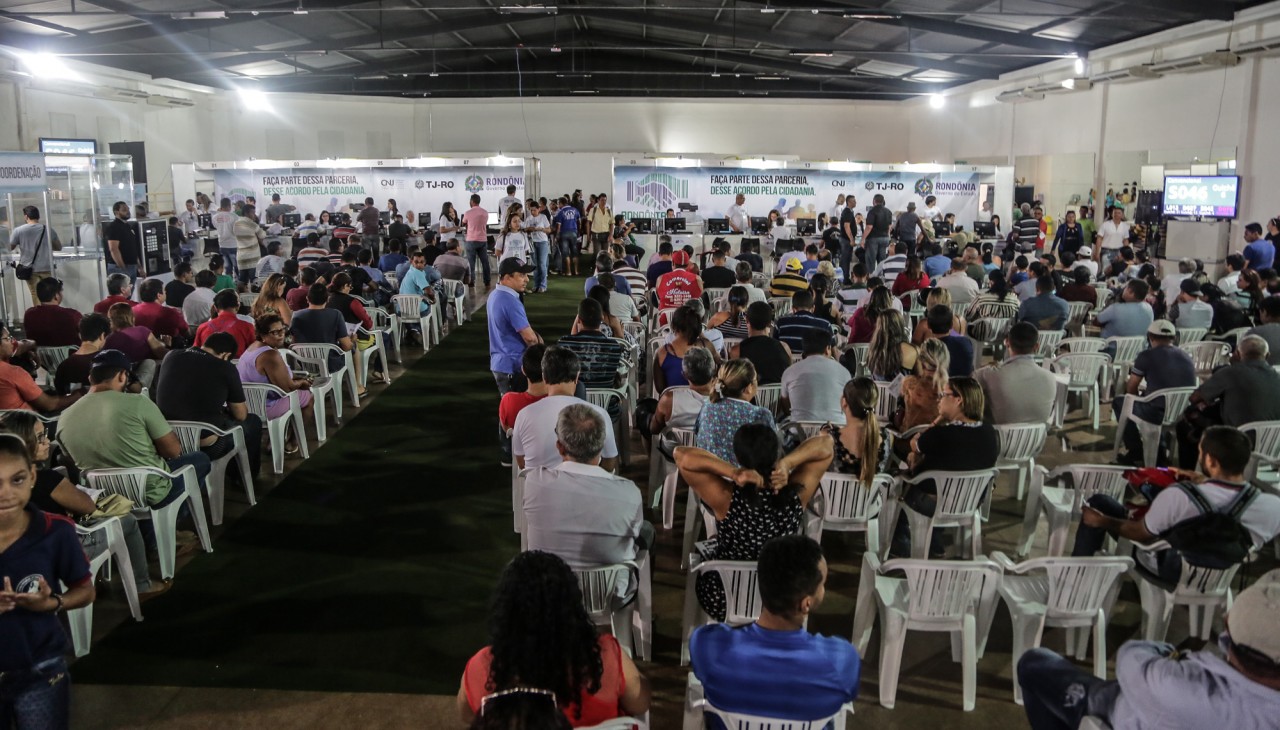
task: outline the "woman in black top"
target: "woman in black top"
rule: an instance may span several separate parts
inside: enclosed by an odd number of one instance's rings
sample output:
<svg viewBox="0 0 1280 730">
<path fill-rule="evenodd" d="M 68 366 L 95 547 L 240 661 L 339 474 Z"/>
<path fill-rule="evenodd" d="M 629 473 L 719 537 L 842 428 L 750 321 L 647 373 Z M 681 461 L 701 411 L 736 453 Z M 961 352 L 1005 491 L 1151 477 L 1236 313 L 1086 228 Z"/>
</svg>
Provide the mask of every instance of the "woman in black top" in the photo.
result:
<svg viewBox="0 0 1280 730">
<path fill-rule="evenodd" d="M 950 378 L 946 387 L 940 394 L 938 416 L 927 430 L 915 436 L 911 443 L 910 465 L 913 475 L 932 471 L 961 472 L 989 469 L 995 466 L 999 453 L 998 435 L 990 424 L 983 423 L 984 395 L 980 385 L 972 377 Z M 909 487 L 901 500 L 918 513 L 933 516 L 936 507 L 937 495 L 935 485 L 927 481 Z M 910 555 L 910 533 L 905 514 L 900 513 L 890 553 L 896 556 L 906 557 Z M 942 554 L 943 547 L 936 532 L 931 545 L 931 557 Z"/>
<path fill-rule="evenodd" d="M 751 361 L 756 370 L 759 385 L 779 383 L 783 372 L 791 365 L 791 356 L 786 346 L 769 334 L 773 318 L 773 309 L 765 302 L 754 302 L 747 307 L 746 316 L 750 330 L 756 333 L 746 338 L 736 347 L 731 355 L 731 359 L 743 358 Z"/>
<path fill-rule="evenodd" d="M 810 289 L 814 298 L 814 306 L 813 311 L 814 315 L 826 321 L 834 326 L 840 323 L 839 310 L 835 303 L 828 300 L 827 295 L 831 283 L 829 277 L 816 272 L 810 279 Z"/>
<path fill-rule="evenodd" d="M 845 474 L 855 475 L 864 485 L 870 486 L 877 473 L 888 473 L 891 464 L 890 441 L 886 429 L 879 423 L 876 413 L 880 390 L 871 379 L 863 377 L 848 381 L 843 389 L 841 404 L 846 423 L 843 427 L 828 424 L 822 429 L 831 435 L 834 441 L 834 458 L 829 470 Z"/>
</svg>

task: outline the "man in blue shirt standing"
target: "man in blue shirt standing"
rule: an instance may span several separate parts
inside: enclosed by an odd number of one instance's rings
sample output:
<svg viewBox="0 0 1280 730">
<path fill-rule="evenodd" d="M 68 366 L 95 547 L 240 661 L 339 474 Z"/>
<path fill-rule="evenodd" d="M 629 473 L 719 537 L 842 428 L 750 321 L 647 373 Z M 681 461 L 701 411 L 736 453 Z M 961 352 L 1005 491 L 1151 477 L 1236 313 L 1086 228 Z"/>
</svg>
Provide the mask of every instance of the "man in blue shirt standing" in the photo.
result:
<svg viewBox="0 0 1280 730">
<path fill-rule="evenodd" d="M 1245 225 L 1244 237 L 1246 244 L 1242 254 L 1246 260 L 1248 269 L 1256 271 L 1261 269 L 1272 268 L 1275 258 L 1275 248 L 1272 242 L 1264 238 L 1262 226 L 1257 221 Z"/>
<path fill-rule="evenodd" d="M 695 677 L 702 683 L 707 702 L 718 710 L 786 720 L 807 721 L 828 718 L 857 697 L 860 674 L 860 656 L 847 640 L 808 633 L 803 621 L 823 602 L 828 567 L 819 544 L 802 534 L 771 539 L 762 548 L 758 562 L 759 591 L 762 604 L 759 620 L 747 626 L 734 629 L 724 624 L 711 624 L 698 628 L 691 637 L 690 652 Z M 710 718 L 710 727 L 723 728 L 719 720 Z"/>
<path fill-rule="evenodd" d="M 563 256 L 563 264 L 557 267 L 561 273 L 577 276 L 579 263 L 578 258 L 580 253 L 578 229 L 581 213 L 577 208 L 569 204 L 568 199 L 562 199 L 561 205 L 552 222 L 558 232 L 557 236 L 559 251 L 556 260 L 560 261 Z"/>
<path fill-rule="evenodd" d="M 522 357 L 527 346 L 542 342 L 542 338 L 535 332 L 529 323 L 521 298 L 536 267 L 514 258 L 507 258 L 500 263 L 498 272 L 499 283 L 487 300 L 487 314 L 490 349 L 490 368 L 494 376 L 500 395 L 525 389 L 522 372 Z"/>
</svg>

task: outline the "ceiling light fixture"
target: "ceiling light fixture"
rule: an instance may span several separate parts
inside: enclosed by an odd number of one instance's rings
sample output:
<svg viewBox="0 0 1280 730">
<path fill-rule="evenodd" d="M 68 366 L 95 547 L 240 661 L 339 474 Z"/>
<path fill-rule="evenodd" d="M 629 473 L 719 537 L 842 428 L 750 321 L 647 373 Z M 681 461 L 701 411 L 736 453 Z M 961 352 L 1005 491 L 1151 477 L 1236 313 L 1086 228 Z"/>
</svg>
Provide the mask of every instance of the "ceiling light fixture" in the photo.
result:
<svg viewBox="0 0 1280 730">
<path fill-rule="evenodd" d="M 844 13 L 842 17 L 846 19 L 867 20 L 897 20 L 901 18 L 901 15 L 891 14 L 865 13 Z"/>
<path fill-rule="evenodd" d="M 711 78 L 720 78 L 721 74 L 717 71 L 713 71 L 710 75 Z"/>
<path fill-rule="evenodd" d="M 563 49 L 557 45 L 553 45 L 548 49 L 552 53 L 561 53 Z"/>
<path fill-rule="evenodd" d="M 439 72 L 433 71 L 429 73 L 429 77 L 433 78 L 437 78 L 439 76 Z"/>
<path fill-rule="evenodd" d="M 170 15 L 171 19 L 178 20 L 222 19 L 229 17 L 225 11 L 197 11 L 193 12 L 173 13 Z"/>
<path fill-rule="evenodd" d="M 934 93 L 929 95 L 929 104 L 932 109 L 941 109 L 945 107 L 946 103 L 946 99 L 941 93 Z"/>
<path fill-rule="evenodd" d="M 756 76 L 753 78 L 757 81 L 781 81 L 787 78 L 784 76 Z"/>
<path fill-rule="evenodd" d="M 827 51 L 791 51 L 788 55 L 796 57 L 832 57 L 834 52 Z"/>
<path fill-rule="evenodd" d="M 42 78 L 56 78 L 62 80 L 80 82 L 86 81 L 83 77 L 72 69 L 58 56 L 44 52 L 33 53 L 19 52 L 15 54 L 20 62 L 26 67 L 33 77 Z"/>
<path fill-rule="evenodd" d="M 1074 71 L 1077 76 L 1083 75 L 1085 71 L 1085 61 L 1081 56 L 1077 55 L 1074 61 Z"/>
<path fill-rule="evenodd" d="M 498 12 L 502 14 L 542 14 L 540 13 L 555 14 L 558 12 L 558 8 L 554 6 L 538 5 L 506 5 L 498 7 Z"/>
<path fill-rule="evenodd" d="M 763 7 L 759 10 L 763 14 L 772 14 L 776 13 L 776 8 L 768 6 Z"/>
</svg>

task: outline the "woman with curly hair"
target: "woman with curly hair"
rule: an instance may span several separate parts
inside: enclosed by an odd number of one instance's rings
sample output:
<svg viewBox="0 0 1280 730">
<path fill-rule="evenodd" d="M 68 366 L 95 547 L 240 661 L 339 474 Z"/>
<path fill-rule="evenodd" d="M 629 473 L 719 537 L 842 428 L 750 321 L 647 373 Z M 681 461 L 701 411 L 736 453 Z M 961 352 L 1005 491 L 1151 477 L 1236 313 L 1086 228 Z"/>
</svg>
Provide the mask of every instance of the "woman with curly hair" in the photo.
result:
<svg viewBox="0 0 1280 730">
<path fill-rule="evenodd" d="M 873 380 L 891 382 L 901 377 L 911 374 L 915 367 L 917 356 L 917 349 L 907 340 L 906 321 L 901 312 L 890 310 L 878 316 L 867 357 L 866 366 Z"/>
<path fill-rule="evenodd" d="M 617 717 L 642 715 L 649 709 L 650 685 L 612 635 L 598 635 L 584 607 L 576 576 L 560 557 L 541 551 L 527 551 L 517 556 L 505 567 L 496 588 L 490 620 L 491 644 L 468 660 L 457 701 L 462 721 L 469 723 L 482 712 L 486 697 L 505 692 L 509 694 L 549 692 L 573 727 L 589 727 Z"/>
</svg>

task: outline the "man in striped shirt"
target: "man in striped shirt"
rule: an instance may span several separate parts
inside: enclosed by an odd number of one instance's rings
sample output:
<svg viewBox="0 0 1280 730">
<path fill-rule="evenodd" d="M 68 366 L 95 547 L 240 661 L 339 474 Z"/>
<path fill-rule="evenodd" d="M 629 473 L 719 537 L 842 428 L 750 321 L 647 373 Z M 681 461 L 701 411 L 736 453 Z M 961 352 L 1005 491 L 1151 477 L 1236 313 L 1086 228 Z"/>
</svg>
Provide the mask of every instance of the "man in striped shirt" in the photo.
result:
<svg viewBox="0 0 1280 730">
<path fill-rule="evenodd" d="M 893 254 L 882 261 L 872 274 L 883 279 L 885 286 L 892 288 L 893 284 L 900 273 L 905 270 L 907 262 L 907 244 L 903 242 L 896 242 Z"/>
<path fill-rule="evenodd" d="M 804 352 L 804 340 L 807 332 L 820 331 L 830 339 L 834 334 L 831 324 L 817 316 L 813 312 L 814 302 L 813 295 L 809 290 L 794 293 L 792 297 L 792 309 L 791 313 L 777 320 L 777 338 L 791 349 L 792 353 Z"/>
</svg>

